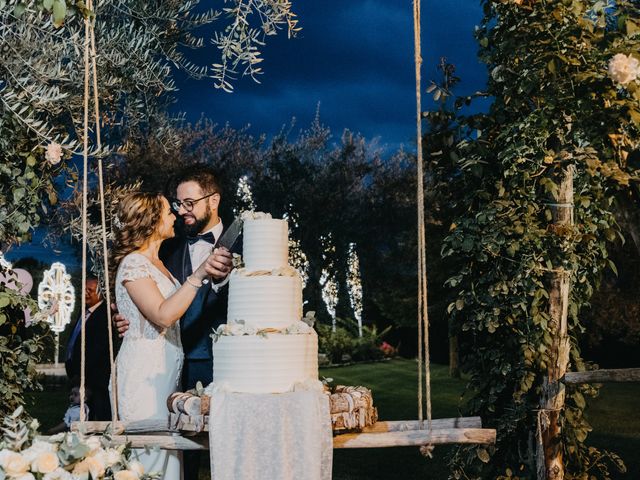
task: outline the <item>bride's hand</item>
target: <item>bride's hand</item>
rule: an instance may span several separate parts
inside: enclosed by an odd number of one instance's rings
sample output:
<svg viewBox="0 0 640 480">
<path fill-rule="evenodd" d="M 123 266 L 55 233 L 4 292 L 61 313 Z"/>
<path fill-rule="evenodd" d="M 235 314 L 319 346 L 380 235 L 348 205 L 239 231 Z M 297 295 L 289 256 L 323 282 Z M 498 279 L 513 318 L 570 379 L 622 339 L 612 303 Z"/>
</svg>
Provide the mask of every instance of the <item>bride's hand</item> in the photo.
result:
<svg viewBox="0 0 640 480">
<path fill-rule="evenodd" d="M 232 255 L 226 248 L 216 248 L 197 270 L 205 272 L 201 280 L 208 276 L 212 277 L 215 280 L 222 280 L 230 273 L 233 267 L 232 260 Z"/>
</svg>

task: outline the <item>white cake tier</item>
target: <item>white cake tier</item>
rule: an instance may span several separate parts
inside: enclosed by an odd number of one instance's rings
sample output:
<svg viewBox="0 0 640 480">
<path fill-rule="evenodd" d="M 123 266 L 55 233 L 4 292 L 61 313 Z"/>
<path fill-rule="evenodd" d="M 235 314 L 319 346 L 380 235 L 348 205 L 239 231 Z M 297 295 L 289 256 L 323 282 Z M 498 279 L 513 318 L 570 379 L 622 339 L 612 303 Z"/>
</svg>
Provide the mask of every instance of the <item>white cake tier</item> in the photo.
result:
<svg viewBox="0 0 640 480">
<path fill-rule="evenodd" d="M 271 270 L 287 266 L 288 264 L 288 226 L 285 220 L 266 218 L 260 219 L 248 219 L 244 221 L 243 228 L 243 259 L 245 267 L 248 271 L 263 270 Z"/>
<path fill-rule="evenodd" d="M 264 335 L 220 336 L 213 342 L 213 381 L 216 387 L 227 391 L 245 393 L 281 393 L 293 390 L 295 384 L 318 380 L 318 344 L 316 332 L 302 334 L 288 334 L 272 333 Z"/>
<path fill-rule="evenodd" d="M 302 283 L 299 275 L 294 269 L 288 269 L 292 276 L 284 276 L 267 274 L 252 276 L 247 276 L 245 270 L 234 271 L 230 280 L 227 322 L 229 323 L 241 320 L 259 329 L 268 328 L 284 328 L 302 319 Z"/>
</svg>

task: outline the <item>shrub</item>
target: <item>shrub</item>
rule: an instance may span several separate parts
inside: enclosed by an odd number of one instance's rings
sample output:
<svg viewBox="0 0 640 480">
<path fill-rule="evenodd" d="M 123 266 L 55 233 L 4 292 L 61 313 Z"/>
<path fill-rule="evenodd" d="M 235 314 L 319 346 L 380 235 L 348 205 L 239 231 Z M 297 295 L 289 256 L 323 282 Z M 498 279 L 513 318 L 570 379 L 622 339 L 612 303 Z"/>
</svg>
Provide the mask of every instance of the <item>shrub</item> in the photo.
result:
<svg viewBox="0 0 640 480">
<path fill-rule="evenodd" d="M 385 328 L 382 332 L 378 332 L 375 325 L 370 327 L 366 326 L 362 326 L 362 337 L 358 337 L 358 326 L 355 320 L 349 319 L 337 319 L 338 325 L 334 333 L 330 325 L 320 324 L 316 326 L 319 338 L 319 351 L 327 355 L 331 363 L 342 363 L 344 355 L 348 355 L 355 361 L 364 361 L 377 360 L 382 358 L 386 355 L 381 349 L 382 341 L 382 337 L 390 331 L 391 327 Z"/>
<path fill-rule="evenodd" d="M 23 310 L 30 307 L 33 312 L 37 310 L 34 301 L 7 287 L 5 283 L 0 283 L 0 417 L 10 414 L 19 406 L 24 404 L 24 391 L 29 390 L 36 390 L 41 388 L 37 379 L 36 365 L 41 359 L 47 344 L 51 339 L 50 332 L 48 324 L 38 320 L 39 316 L 35 315 L 33 323 L 26 325 Z"/>
</svg>

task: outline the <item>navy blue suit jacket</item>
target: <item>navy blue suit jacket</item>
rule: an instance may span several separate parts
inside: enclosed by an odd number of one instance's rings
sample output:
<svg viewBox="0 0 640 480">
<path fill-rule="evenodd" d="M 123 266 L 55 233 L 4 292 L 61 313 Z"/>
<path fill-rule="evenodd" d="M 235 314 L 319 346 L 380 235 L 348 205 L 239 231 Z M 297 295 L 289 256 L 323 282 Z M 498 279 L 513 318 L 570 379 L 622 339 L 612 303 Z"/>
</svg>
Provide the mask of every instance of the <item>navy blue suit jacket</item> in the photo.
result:
<svg viewBox="0 0 640 480">
<path fill-rule="evenodd" d="M 228 298 L 228 285 L 221 288 L 217 293 L 207 284 L 200 288 L 192 303 L 180 321 L 181 337 L 186 360 L 212 360 L 212 340 L 210 336 L 213 329 L 226 321 Z M 183 237 L 174 237 L 163 242 L 160 249 L 159 255 L 165 266 L 180 283 L 184 283 L 193 270 L 190 258 L 188 241 Z"/>
</svg>

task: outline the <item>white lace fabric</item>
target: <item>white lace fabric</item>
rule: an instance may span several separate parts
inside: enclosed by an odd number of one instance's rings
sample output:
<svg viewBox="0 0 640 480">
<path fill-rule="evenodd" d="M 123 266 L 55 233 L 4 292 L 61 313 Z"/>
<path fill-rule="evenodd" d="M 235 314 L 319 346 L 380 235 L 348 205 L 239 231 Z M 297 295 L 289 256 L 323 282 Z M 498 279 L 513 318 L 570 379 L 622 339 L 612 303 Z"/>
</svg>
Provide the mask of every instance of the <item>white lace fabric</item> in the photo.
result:
<svg viewBox="0 0 640 480">
<path fill-rule="evenodd" d="M 125 282 L 145 278 L 151 278 L 164 298 L 170 297 L 180 285 L 175 281 L 170 279 L 154 266 L 148 258 L 140 254 L 128 254 L 121 262 L 116 277 L 116 301 L 119 311 L 130 323 L 129 329 L 126 333 L 116 359 L 118 410 L 120 420 L 127 421 L 151 419 L 167 419 L 168 415 L 166 401 L 170 394 L 178 389 L 184 358 L 180 337 L 179 322 L 166 329 L 157 327 L 145 318 L 136 306 L 124 286 Z M 181 455 L 177 452 L 160 451 L 147 453 L 143 450 L 134 450 L 135 456 L 145 465 L 145 471 L 163 472 L 162 479 L 172 480 L 181 478 Z"/>
<path fill-rule="evenodd" d="M 124 257 L 119 265 L 116 277 L 115 290 L 118 310 L 130 323 L 129 328 L 125 335 L 124 339 L 144 338 L 152 340 L 168 335 L 167 340 L 176 343 L 180 343 L 179 326 L 178 322 L 168 329 L 162 329 L 146 319 L 138 309 L 129 295 L 124 285 L 128 281 L 133 281 L 143 278 L 150 278 L 155 281 L 161 294 L 166 298 L 173 294 L 179 284 L 176 280 L 171 280 L 162 273 L 148 258 L 141 254 L 133 253 Z"/>
<path fill-rule="evenodd" d="M 333 447 L 328 395 L 315 389 L 277 394 L 214 393 L 209 419 L 210 454 L 212 478 L 219 480 L 277 479 L 282 480 L 331 480 Z"/>
</svg>

